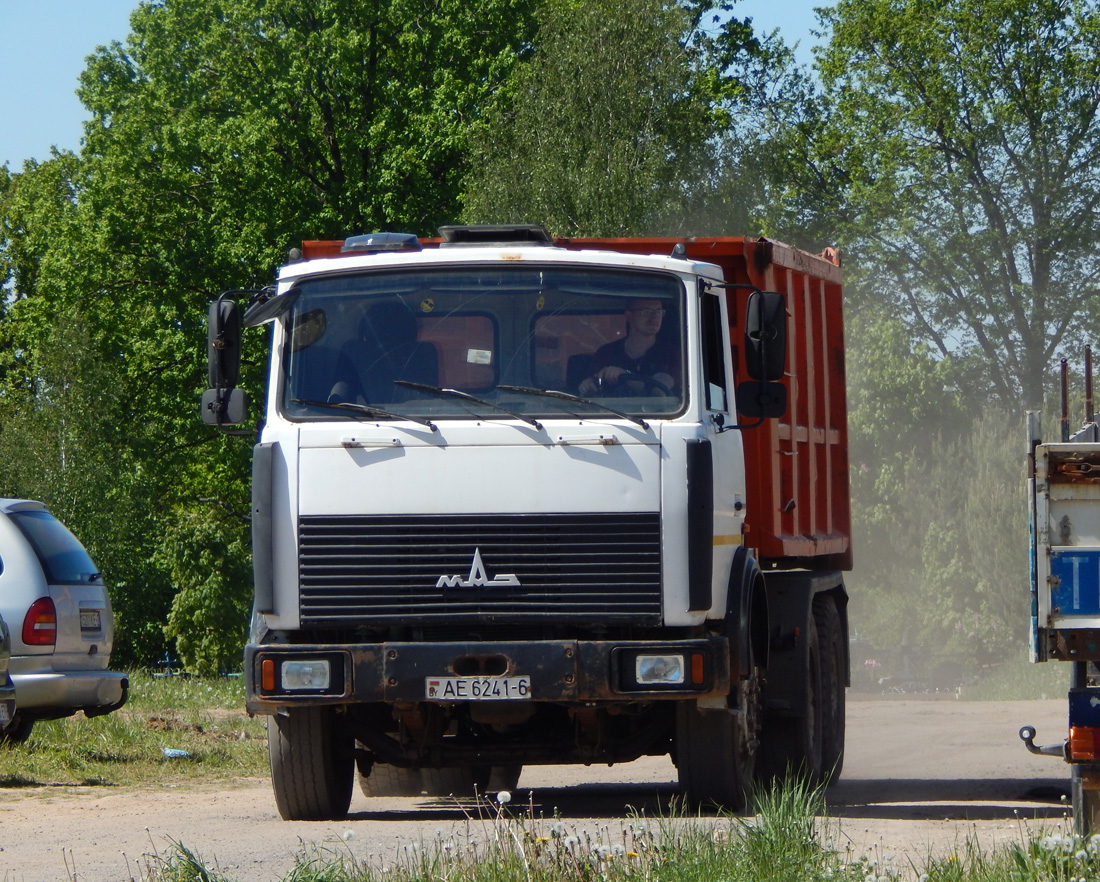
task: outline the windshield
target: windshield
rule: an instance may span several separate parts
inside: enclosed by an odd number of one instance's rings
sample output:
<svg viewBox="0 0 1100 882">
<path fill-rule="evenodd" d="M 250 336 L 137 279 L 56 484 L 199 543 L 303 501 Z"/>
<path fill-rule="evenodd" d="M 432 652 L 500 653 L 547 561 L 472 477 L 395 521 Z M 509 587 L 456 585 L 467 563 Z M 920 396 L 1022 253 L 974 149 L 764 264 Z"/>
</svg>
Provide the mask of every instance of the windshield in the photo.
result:
<svg viewBox="0 0 1100 882">
<path fill-rule="evenodd" d="M 291 419 L 508 418 L 508 414 L 533 417 L 592 416 L 619 413 L 641 416 L 667 416 L 681 412 L 683 404 L 683 286 L 677 277 L 666 273 L 577 266 L 491 266 L 471 264 L 371 272 L 303 281 L 286 319 L 289 328 L 283 358 L 283 410 Z M 547 396 L 546 390 L 566 395 Z"/>
</svg>

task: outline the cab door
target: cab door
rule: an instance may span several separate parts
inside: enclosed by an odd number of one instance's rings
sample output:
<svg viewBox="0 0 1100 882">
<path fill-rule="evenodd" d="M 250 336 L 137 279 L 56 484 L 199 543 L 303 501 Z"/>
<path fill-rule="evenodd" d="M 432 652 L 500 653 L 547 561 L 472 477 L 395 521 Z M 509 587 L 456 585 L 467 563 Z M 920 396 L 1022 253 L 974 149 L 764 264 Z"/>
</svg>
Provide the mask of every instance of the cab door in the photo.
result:
<svg viewBox="0 0 1100 882">
<path fill-rule="evenodd" d="M 710 445 L 713 464 L 712 598 L 718 601 L 712 611 L 712 615 L 723 616 L 725 599 L 734 552 L 742 544 L 745 513 L 745 478 L 742 440 L 733 409 L 731 354 L 729 343 L 728 320 L 725 298 L 703 282 L 699 292 L 699 304 L 702 364 L 701 392 L 704 398 L 704 431 Z"/>
</svg>

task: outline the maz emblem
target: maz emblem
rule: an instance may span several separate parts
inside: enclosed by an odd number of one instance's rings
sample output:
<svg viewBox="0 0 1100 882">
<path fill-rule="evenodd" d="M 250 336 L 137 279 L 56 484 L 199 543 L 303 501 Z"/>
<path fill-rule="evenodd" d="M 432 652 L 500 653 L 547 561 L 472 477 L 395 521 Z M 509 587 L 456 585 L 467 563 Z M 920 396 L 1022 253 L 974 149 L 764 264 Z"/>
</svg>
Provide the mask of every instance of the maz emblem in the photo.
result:
<svg viewBox="0 0 1100 882">
<path fill-rule="evenodd" d="M 521 585 L 515 574 L 500 574 L 493 578 L 488 578 L 480 553 L 480 549 L 476 548 L 474 554 L 472 564 L 468 575 L 465 579 L 461 575 L 440 576 L 436 584 L 436 588 L 450 588 L 459 587 L 463 588 L 482 587 L 517 587 Z"/>
</svg>

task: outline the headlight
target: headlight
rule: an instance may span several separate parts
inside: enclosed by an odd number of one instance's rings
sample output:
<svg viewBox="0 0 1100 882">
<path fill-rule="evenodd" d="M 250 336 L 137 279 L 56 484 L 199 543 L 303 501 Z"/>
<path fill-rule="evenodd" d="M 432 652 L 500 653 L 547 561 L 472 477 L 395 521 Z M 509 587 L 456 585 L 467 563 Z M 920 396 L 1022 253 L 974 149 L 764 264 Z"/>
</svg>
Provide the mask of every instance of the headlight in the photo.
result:
<svg viewBox="0 0 1100 882">
<path fill-rule="evenodd" d="M 638 685 L 678 685 L 684 683 L 684 656 L 676 654 L 668 655 L 637 655 L 635 662 L 635 680 Z"/>
<path fill-rule="evenodd" d="M 273 653 L 262 654 L 258 659 L 258 683 L 261 693 L 269 696 L 282 695 L 343 695 L 345 683 L 345 657 L 338 653 L 315 655 L 299 655 L 292 653 Z"/>
<path fill-rule="evenodd" d="M 315 691 L 328 689 L 331 681 L 330 661 L 323 659 L 313 660 L 288 660 L 283 662 L 281 666 L 281 683 L 283 688 L 289 691 L 304 690 Z"/>
<path fill-rule="evenodd" d="M 624 646 L 613 651 L 612 658 L 613 675 L 616 690 L 624 693 L 661 692 L 701 692 L 713 687 L 714 674 L 704 650 L 695 646 Z"/>
</svg>

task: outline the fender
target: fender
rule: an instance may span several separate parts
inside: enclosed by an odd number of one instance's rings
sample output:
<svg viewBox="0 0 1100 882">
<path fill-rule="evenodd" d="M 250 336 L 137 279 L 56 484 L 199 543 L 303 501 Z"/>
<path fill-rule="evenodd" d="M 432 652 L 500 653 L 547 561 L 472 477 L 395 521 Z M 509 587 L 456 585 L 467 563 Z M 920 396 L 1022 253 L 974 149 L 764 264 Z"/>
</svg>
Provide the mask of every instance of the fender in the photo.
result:
<svg viewBox="0 0 1100 882">
<path fill-rule="evenodd" d="M 766 714 L 795 719 L 806 715 L 804 690 L 800 688 L 806 666 L 807 641 L 802 637 L 807 633 L 813 619 L 814 599 L 829 592 L 835 597 L 844 630 L 844 647 L 847 654 L 847 597 L 841 573 L 837 571 L 814 572 L 794 570 L 769 573 L 767 579 L 770 621 L 768 640 L 770 651 L 770 666 L 763 693 Z M 846 658 L 845 667 L 850 667 Z"/>
<path fill-rule="evenodd" d="M 731 649 L 731 680 L 735 681 L 739 678 L 748 675 L 752 663 L 761 668 L 767 668 L 769 653 L 769 615 L 767 595 L 763 575 L 755 558 L 749 550 L 742 546 L 736 549 L 731 567 L 726 613 L 722 625 L 722 633 L 729 640 Z"/>
</svg>

